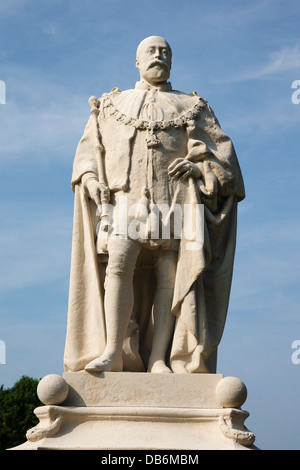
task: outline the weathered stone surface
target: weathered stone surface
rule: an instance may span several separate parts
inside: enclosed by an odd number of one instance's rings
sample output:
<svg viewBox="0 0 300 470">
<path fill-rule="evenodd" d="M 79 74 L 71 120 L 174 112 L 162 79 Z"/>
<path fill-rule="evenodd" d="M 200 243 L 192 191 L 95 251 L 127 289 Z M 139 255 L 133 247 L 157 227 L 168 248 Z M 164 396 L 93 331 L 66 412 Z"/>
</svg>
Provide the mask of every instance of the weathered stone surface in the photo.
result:
<svg viewBox="0 0 300 470">
<path fill-rule="evenodd" d="M 186 408 L 216 408 L 220 405 L 217 401 L 215 392 L 217 384 L 222 380 L 222 374 L 167 374 L 123 373 L 89 373 L 85 371 L 73 373 L 64 373 L 64 378 L 69 386 L 69 394 L 63 405 L 68 406 L 116 406 L 127 407 L 138 406 L 153 407 Z"/>
<path fill-rule="evenodd" d="M 245 197 L 242 175 L 232 142 L 224 132 L 209 105 L 197 92 L 189 93 L 173 90 L 169 79 L 173 52 L 166 40 L 152 35 L 140 43 L 135 61 L 141 76 L 134 89 L 123 91 L 116 88 L 98 98 L 90 97 L 91 115 L 77 149 L 73 166 L 72 185 L 75 196 L 69 303 L 63 377 L 52 374 L 43 378 L 38 387 L 39 398 L 47 405 L 34 410 L 40 423 L 26 433 L 28 441 L 17 449 L 125 449 L 129 450 L 164 449 L 252 449 L 254 435 L 243 426 L 248 413 L 240 409 L 247 396 L 246 386 L 235 377 L 225 378 L 216 372 L 217 349 L 221 340 L 226 318 L 231 285 L 236 236 L 237 203 Z"/>
<path fill-rule="evenodd" d="M 249 413 L 238 408 L 220 408 L 216 394 L 216 388 L 224 380 L 220 374 L 170 374 L 120 373 L 102 373 L 93 375 L 84 371 L 75 373 L 65 373 L 64 377 L 69 387 L 69 394 L 65 402 L 60 405 L 50 405 L 37 408 L 35 412 L 40 421 L 38 425 L 27 432 L 27 442 L 15 449 L 22 450 L 31 449 L 98 450 L 173 450 L 230 449 L 245 450 L 253 448 L 254 436 L 243 424 Z"/>
</svg>

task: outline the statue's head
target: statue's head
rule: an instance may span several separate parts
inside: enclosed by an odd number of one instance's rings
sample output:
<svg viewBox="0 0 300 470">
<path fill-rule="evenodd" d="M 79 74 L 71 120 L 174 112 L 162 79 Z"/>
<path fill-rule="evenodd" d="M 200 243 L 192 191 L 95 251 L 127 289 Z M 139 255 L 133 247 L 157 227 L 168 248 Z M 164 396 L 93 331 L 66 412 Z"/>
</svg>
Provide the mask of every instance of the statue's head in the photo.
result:
<svg viewBox="0 0 300 470">
<path fill-rule="evenodd" d="M 137 49 L 136 60 L 136 65 L 140 72 L 141 78 L 153 85 L 166 82 L 170 76 L 172 53 L 170 46 L 164 38 L 157 36 L 150 36 L 143 40 L 139 45 Z"/>
</svg>

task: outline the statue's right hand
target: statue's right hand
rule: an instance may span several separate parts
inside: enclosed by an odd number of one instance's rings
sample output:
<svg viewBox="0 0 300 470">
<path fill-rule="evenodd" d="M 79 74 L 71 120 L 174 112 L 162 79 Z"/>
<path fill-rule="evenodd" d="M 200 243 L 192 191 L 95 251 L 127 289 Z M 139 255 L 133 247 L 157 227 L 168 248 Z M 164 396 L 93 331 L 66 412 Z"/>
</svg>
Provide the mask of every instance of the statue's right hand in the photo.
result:
<svg viewBox="0 0 300 470">
<path fill-rule="evenodd" d="M 83 183 L 86 194 L 95 202 L 97 206 L 101 204 L 101 190 L 100 183 L 95 179 L 89 178 L 91 179 L 89 179 Z"/>
</svg>

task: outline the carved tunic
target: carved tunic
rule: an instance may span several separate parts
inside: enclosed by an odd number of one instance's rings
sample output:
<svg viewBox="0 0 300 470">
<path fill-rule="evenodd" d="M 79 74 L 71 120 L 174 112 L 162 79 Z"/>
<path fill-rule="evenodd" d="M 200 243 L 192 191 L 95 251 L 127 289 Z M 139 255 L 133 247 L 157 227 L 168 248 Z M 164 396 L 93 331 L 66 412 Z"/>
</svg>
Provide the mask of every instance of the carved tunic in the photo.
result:
<svg viewBox="0 0 300 470">
<path fill-rule="evenodd" d="M 116 204 L 119 197 L 126 194 L 132 203 L 137 203 L 141 197 L 146 196 L 149 202 L 170 204 L 178 189 L 184 203 L 204 204 L 204 243 L 197 251 L 189 250 L 185 238 L 180 241 L 172 308 L 172 313 L 177 317 L 170 355 L 171 370 L 176 373 L 215 372 L 217 347 L 221 338 L 226 318 L 231 282 L 235 247 L 237 203 L 245 197 L 243 180 L 234 148 L 230 138 L 222 130 L 213 112 L 205 100 L 195 93 L 189 95 L 170 89 L 148 90 L 139 82 L 135 89 L 122 92 L 117 89 L 101 97 L 98 119 L 99 136 L 95 135 L 95 121 L 92 115 L 78 144 L 73 167 L 72 186 L 75 193 L 74 228 L 69 304 L 68 329 L 65 354 L 65 366 L 67 370 L 81 370 L 89 361 L 102 354 L 105 344 L 104 292 L 102 266 L 97 260 L 94 225 L 96 206 L 82 190 L 81 179 L 85 174 L 98 178 L 98 164 L 95 154 L 95 137 L 99 137 L 102 144 L 107 181 L 111 194 L 111 203 Z M 188 159 L 199 167 L 201 174 L 199 179 L 190 177 L 182 183 L 168 176 L 168 165 L 178 157 Z M 149 291 L 149 284 L 136 286 L 137 298 L 141 300 L 139 293 Z M 151 317 L 151 304 L 145 315 Z M 142 276 L 136 281 L 144 282 Z"/>
<path fill-rule="evenodd" d="M 215 179 L 222 195 L 236 194 L 239 200 L 244 197 L 244 187 L 235 153 L 231 141 L 223 131 L 208 104 L 195 92 L 188 94 L 176 91 L 163 91 L 142 89 L 141 82 L 138 82 L 135 89 L 122 92 L 116 88 L 101 97 L 98 121 L 100 138 L 104 151 L 106 175 L 111 192 L 123 191 L 132 195 L 132 201 L 137 202 L 142 189 L 145 185 L 156 202 L 169 202 L 168 192 L 174 190 L 173 184 L 167 174 L 168 165 L 177 157 L 186 158 L 188 153 L 193 154 L 191 160 L 199 164 L 203 173 L 201 181 L 203 194 L 211 179 Z M 93 172 L 97 178 L 98 169 L 94 154 L 95 132 L 91 116 L 77 150 L 73 167 L 72 186 L 79 182 L 84 173 Z M 209 165 L 212 173 L 209 178 L 201 162 L 209 154 Z M 159 193 L 155 194 L 156 189 Z"/>
<path fill-rule="evenodd" d="M 168 173 L 168 166 L 178 157 L 185 158 L 188 152 L 188 139 L 186 128 L 187 121 L 198 114 L 201 104 L 199 96 L 158 91 L 130 90 L 123 92 L 117 90 L 103 96 L 99 120 L 99 128 L 105 153 L 107 175 L 111 191 L 125 190 L 129 195 L 130 203 L 137 203 L 145 191 L 151 201 L 157 204 L 164 203 L 170 204 L 174 194 L 174 182 L 170 180 Z M 114 127 L 123 126 L 117 137 L 122 136 L 118 146 L 111 138 L 111 120 L 115 120 Z M 115 183 L 115 177 L 111 175 L 117 172 L 122 173 L 122 186 Z M 124 148 L 129 153 L 124 156 Z M 130 148 L 127 147 L 130 140 Z"/>
</svg>

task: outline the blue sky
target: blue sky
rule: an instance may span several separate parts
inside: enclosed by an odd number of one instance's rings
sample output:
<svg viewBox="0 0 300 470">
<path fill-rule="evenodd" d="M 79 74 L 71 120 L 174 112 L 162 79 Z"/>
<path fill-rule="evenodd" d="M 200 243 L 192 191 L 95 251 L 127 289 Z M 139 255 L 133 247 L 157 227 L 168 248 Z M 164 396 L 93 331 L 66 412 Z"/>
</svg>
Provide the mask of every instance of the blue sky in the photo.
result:
<svg viewBox="0 0 300 470">
<path fill-rule="evenodd" d="M 6 364 L 0 364 L 0 383 L 10 387 L 24 374 L 39 378 L 50 373 L 62 373 L 67 310 L 73 209 L 73 196 L 70 185 L 74 153 L 89 115 L 88 97 L 109 91 L 116 86 L 123 90 L 134 86 L 139 77 L 135 64 L 136 47 L 143 38 L 152 34 L 164 36 L 173 48 L 172 87 L 189 93 L 195 90 L 209 102 L 225 131 L 233 140 L 244 176 L 247 197 L 239 206 L 238 233 L 234 276 L 228 318 L 219 352 L 218 373 L 240 377 L 248 387 L 248 399 L 243 407 L 251 413 L 245 424 L 257 435 L 257 446 L 266 449 L 300 449 L 299 434 L 300 406 L 300 365 L 292 362 L 292 342 L 300 338 L 300 286 L 299 149 L 300 105 L 292 104 L 292 82 L 300 79 L 300 4 L 295 0 L 212 1 L 192 0 L 139 1 L 133 0 L 12 0 L 0 3 L 0 79 L 6 84 L 6 104 L 0 104 L 0 194 L 1 219 L 0 242 L 0 340 L 6 344 Z"/>
</svg>

